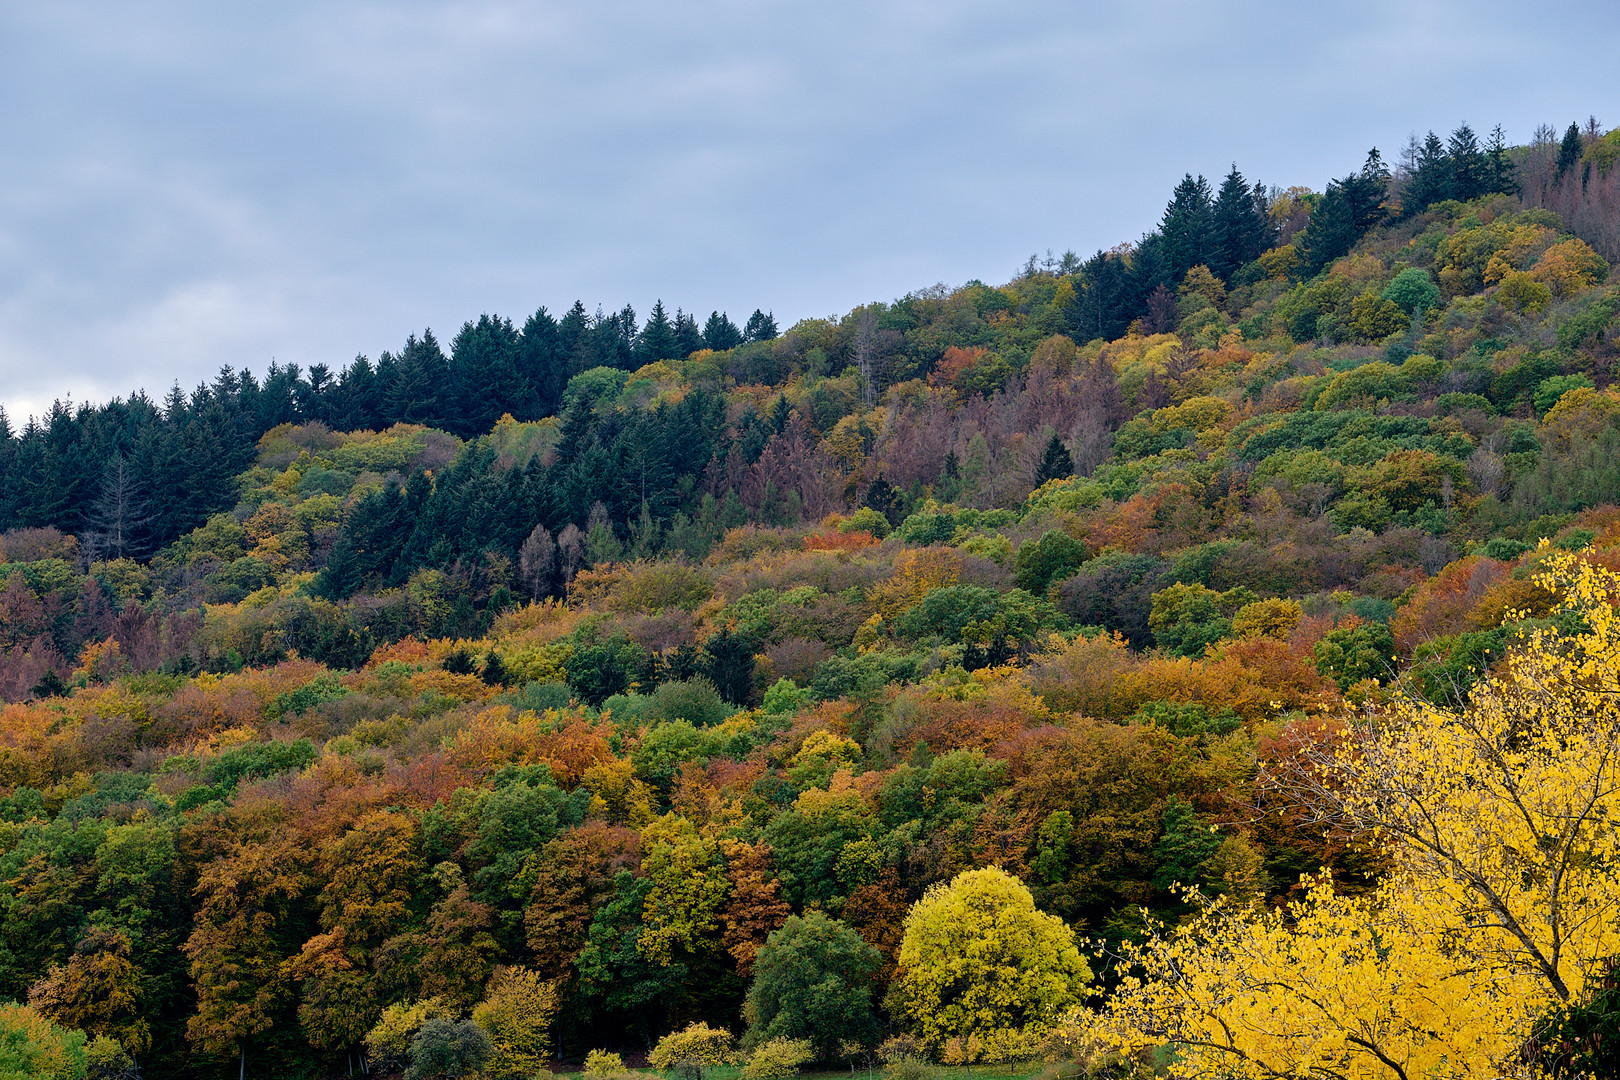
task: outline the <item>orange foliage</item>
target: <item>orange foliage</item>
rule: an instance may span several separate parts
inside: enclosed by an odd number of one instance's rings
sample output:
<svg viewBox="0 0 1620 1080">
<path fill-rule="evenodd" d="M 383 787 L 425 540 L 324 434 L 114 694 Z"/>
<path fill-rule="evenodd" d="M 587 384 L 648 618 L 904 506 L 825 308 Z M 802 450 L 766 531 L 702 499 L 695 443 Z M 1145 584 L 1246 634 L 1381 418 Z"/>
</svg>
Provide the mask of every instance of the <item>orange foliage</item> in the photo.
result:
<svg viewBox="0 0 1620 1080">
<path fill-rule="evenodd" d="M 1312 655 L 1297 645 L 1268 638 L 1223 642 L 1210 655 L 1196 659 L 1156 657 L 1119 676 L 1119 706 L 1124 710 L 1117 718 L 1126 716 L 1146 702 L 1159 700 L 1203 703 L 1211 713 L 1228 708 L 1248 720 L 1260 720 L 1282 710 L 1324 710 L 1338 706 L 1338 694 L 1318 675 Z"/>
<path fill-rule="evenodd" d="M 859 530 L 847 533 L 817 533 L 806 536 L 803 542 L 804 550 L 815 551 L 829 551 L 836 552 L 857 550 L 875 545 L 878 541 L 871 533 Z"/>
<path fill-rule="evenodd" d="M 380 646 L 372 653 L 365 666 L 366 671 L 392 660 L 396 660 L 409 665 L 425 664 L 435 662 L 433 652 L 427 643 L 413 637 L 408 637 L 394 643 Z"/>
<path fill-rule="evenodd" d="M 1206 536 L 1212 524 L 1209 512 L 1198 495 L 1183 483 L 1166 483 L 1150 492 L 1136 495 L 1101 516 L 1090 538 L 1090 545 L 1097 548 L 1117 547 L 1127 551 L 1152 553 L 1196 544 Z"/>
<path fill-rule="evenodd" d="M 1509 566 L 1483 556 L 1470 556 L 1451 563 L 1433 577 L 1426 580 L 1391 620 L 1390 627 L 1398 647 L 1408 653 L 1423 641 L 1473 628 L 1466 622 L 1470 611 L 1488 592 L 1509 574 Z"/>
<path fill-rule="evenodd" d="M 937 388 L 958 388 L 963 375 L 988 354 L 988 350 L 981 347 L 964 348 L 953 346 L 946 349 L 942 357 L 926 378 L 930 385 Z"/>
<path fill-rule="evenodd" d="M 550 765 L 553 776 L 561 786 L 572 788 L 577 785 L 591 766 L 616 760 L 608 740 L 612 732 L 612 724 L 592 723 L 581 716 L 574 716 L 559 730 L 540 736 L 538 746 L 541 757 Z"/>
</svg>

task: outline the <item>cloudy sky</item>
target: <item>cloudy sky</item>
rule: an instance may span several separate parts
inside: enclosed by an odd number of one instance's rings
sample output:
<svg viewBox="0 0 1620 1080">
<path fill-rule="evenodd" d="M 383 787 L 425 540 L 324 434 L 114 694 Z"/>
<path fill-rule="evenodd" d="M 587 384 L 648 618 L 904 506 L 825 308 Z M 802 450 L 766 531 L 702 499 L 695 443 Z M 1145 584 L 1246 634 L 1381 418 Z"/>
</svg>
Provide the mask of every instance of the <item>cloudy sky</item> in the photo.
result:
<svg viewBox="0 0 1620 1080">
<path fill-rule="evenodd" d="M 1004 281 L 1032 251 L 1105 248 L 1150 228 L 1182 172 L 1222 173 L 1235 160 L 1252 180 L 1320 187 L 1377 145 L 1392 159 L 1409 132 L 1501 123 L 1512 141 L 1525 141 L 1538 123 L 1620 119 L 1620 6 L 1607 2 L 1126 3 L 938 0 L 469 2 L 96 3 L 0 4 L 0 396 L 15 421 L 70 393 L 75 401 L 196 383 L 225 363 L 261 372 L 270 361 L 340 365 L 360 352 L 373 356 L 427 325 L 447 339 L 463 321 L 487 310 L 520 319 L 541 304 L 649 308 L 656 297 L 695 312 L 773 310 L 783 325 L 940 282 Z"/>
</svg>

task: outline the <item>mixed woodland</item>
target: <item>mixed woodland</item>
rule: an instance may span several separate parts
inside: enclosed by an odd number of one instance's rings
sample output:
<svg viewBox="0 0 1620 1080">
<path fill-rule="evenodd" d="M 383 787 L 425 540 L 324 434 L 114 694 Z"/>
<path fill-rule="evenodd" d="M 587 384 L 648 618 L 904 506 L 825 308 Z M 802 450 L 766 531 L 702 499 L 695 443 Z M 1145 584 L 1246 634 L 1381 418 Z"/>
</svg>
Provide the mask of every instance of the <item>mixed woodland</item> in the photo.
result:
<svg viewBox="0 0 1620 1080">
<path fill-rule="evenodd" d="M 1057 1075 L 1417 1076 L 1600 1075 L 1620 1038 L 1620 874 L 1616 867 L 1620 527 L 1620 135 L 1593 120 L 1516 145 L 1462 126 L 1356 162 L 1320 190 L 1187 175 L 1142 238 L 1090 256 L 1033 257 L 1004 285 L 935 286 L 823 320 L 572 308 L 515 319 L 490 314 L 341 366 L 225 368 L 208 384 L 0 419 L 0 1001 L 0 1076 L 532 1076 L 556 1062 L 605 1080 L 646 1065 L 683 1078 L 731 1064 L 762 1080 L 814 1063 L 916 1080 L 934 1064 L 1043 1059 Z"/>
</svg>

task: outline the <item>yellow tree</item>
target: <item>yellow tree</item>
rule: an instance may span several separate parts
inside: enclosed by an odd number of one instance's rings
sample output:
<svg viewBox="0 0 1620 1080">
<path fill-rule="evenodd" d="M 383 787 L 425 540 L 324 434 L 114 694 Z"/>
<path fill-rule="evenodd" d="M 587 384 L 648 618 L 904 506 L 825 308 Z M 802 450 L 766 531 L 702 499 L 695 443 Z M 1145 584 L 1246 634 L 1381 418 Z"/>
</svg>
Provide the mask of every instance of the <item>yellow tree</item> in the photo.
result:
<svg viewBox="0 0 1620 1080">
<path fill-rule="evenodd" d="M 907 1015 L 924 1040 L 937 1048 L 954 1049 L 966 1060 L 1003 1057 L 1039 1038 L 1051 1021 L 1079 1000 L 1092 976 L 1076 947 L 1072 931 L 1060 918 L 1039 911 L 1028 888 L 1018 878 L 995 867 L 963 872 L 950 882 L 933 886 L 908 914 L 889 1000 L 892 1007 Z"/>
<path fill-rule="evenodd" d="M 1556 1004 L 1580 1001 L 1620 947 L 1620 712 L 1620 621 L 1612 605 L 1620 590 L 1620 577 L 1570 556 L 1557 556 L 1542 583 L 1564 598 L 1555 622 L 1576 632 L 1539 629 L 1526 633 L 1499 673 L 1476 687 L 1466 708 L 1450 711 L 1404 696 L 1319 761 L 1314 782 L 1296 793 L 1382 847 L 1393 867 L 1374 894 L 1358 899 L 1339 898 L 1321 881 L 1287 915 L 1211 904 L 1199 919 L 1171 934 L 1157 934 L 1131 953 L 1145 977 L 1126 980 L 1098 1020 L 1097 1034 L 1120 1049 L 1175 1044 L 1177 1075 L 1292 1076 L 1330 1074 L 1353 1078 L 1492 1077 L 1509 1074 L 1536 1018 Z"/>
</svg>

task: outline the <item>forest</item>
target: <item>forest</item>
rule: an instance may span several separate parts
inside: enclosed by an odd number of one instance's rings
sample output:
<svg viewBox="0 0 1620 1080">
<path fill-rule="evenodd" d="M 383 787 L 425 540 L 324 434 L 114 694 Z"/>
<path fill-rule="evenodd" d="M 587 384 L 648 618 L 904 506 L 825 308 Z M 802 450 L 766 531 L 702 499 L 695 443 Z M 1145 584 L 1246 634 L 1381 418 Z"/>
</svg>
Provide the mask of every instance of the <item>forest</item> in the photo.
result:
<svg viewBox="0 0 1620 1080">
<path fill-rule="evenodd" d="M 1038 1077 L 1581 1077 L 1620 1069 L 1620 617 L 1620 133 L 1590 119 L 1516 145 L 1468 126 L 1355 157 L 1319 190 L 1187 174 L 1149 232 L 1093 256 L 1034 256 L 1003 285 L 934 286 L 825 320 L 585 308 L 470 319 L 444 344 L 428 329 L 372 360 L 219 372 L 208 384 L 0 419 L 0 1078 L 452 1076 L 775 1080 L 811 1068 L 923 1080 L 945 1067 L 1017 1066 Z"/>
</svg>

